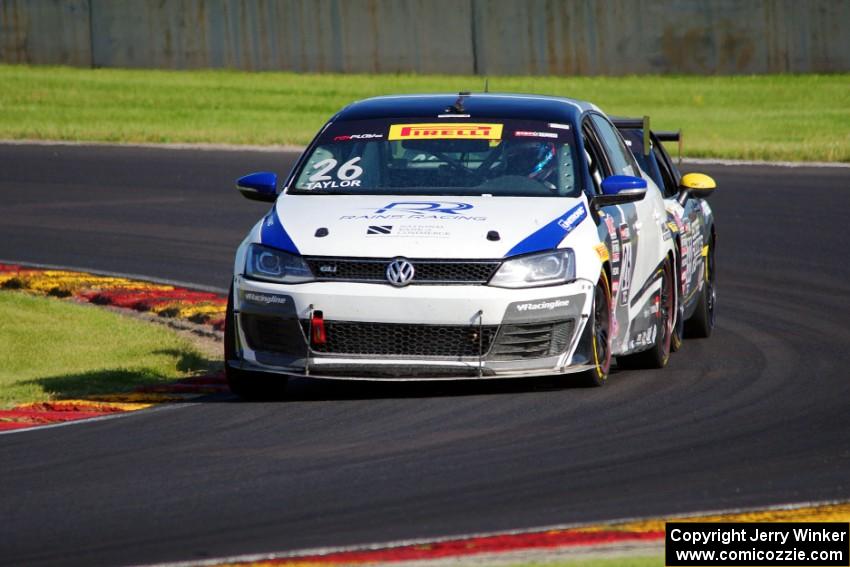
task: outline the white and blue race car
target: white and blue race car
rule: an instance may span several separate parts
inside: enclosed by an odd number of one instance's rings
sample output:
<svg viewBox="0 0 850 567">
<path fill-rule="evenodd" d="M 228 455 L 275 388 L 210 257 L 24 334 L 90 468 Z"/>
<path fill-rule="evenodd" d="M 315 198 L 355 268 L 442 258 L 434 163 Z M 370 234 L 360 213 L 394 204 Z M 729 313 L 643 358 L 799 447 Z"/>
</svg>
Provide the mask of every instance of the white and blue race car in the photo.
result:
<svg viewBox="0 0 850 567">
<path fill-rule="evenodd" d="M 643 173 L 612 122 L 593 103 L 533 95 L 462 94 L 389 96 L 355 102 L 338 113 L 319 131 L 281 187 L 274 173 L 256 173 L 241 178 L 236 185 L 247 198 L 275 203 L 238 248 L 226 321 L 225 354 L 227 377 L 232 391 L 248 399 L 281 396 L 288 377 L 376 380 L 436 380 L 568 375 L 593 386 L 605 383 L 613 358 L 630 366 L 662 367 L 667 364 L 678 316 L 677 251 L 662 193 L 650 176 Z"/>
</svg>

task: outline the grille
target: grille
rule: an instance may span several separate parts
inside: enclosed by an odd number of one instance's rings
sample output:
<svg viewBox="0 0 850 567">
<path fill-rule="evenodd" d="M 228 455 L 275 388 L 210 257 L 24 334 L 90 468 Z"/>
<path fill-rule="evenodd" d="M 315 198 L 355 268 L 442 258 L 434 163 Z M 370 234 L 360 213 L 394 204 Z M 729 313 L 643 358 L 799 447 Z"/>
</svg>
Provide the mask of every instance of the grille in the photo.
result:
<svg viewBox="0 0 850 567">
<path fill-rule="evenodd" d="M 447 358 L 478 357 L 480 352 L 486 354 L 492 343 L 497 331 L 498 326 L 462 326 L 407 324 L 368 323 L 336 321 L 325 320 L 324 324 L 326 332 L 327 342 L 323 345 L 313 345 L 313 350 L 318 353 L 331 354 L 390 356 L 407 357 L 442 357 Z M 303 321 L 305 333 L 309 330 L 309 321 Z"/>
<path fill-rule="evenodd" d="M 241 318 L 242 327 L 249 347 L 253 350 L 295 355 L 306 353 L 306 343 L 296 320 L 288 320 L 277 317 L 273 317 L 242 313 Z"/>
<path fill-rule="evenodd" d="M 573 334 L 575 324 L 574 320 L 525 324 L 509 324 L 503 325 L 489 358 L 491 360 L 514 360 L 552 356 L 564 352 Z"/>
<path fill-rule="evenodd" d="M 459 261 L 437 260 L 407 260 L 414 266 L 415 272 L 412 284 L 465 284 L 470 285 L 487 283 L 499 265 L 499 261 Z M 350 259 L 310 257 L 304 259 L 318 280 L 334 281 L 386 282 L 386 267 L 393 259 Z"/>
</svg>

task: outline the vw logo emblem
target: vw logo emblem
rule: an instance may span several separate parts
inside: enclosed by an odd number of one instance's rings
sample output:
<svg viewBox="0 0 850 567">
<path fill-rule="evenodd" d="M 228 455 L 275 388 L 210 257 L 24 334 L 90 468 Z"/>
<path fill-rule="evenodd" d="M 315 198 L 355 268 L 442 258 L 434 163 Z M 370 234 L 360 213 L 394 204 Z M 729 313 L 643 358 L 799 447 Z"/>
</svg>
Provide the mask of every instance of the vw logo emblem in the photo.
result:
<svg viewBox="0 0 850 567">
<path fill-rule="evenodd" d="M 400 287 L 408 285 L 413 280 L 415 273 L 414 267 L 408 260 L 401 258 L 396 258 L 387 266 L 386 273 L 386 277 L 389 283 L 395 286 Z"/>
</svg>

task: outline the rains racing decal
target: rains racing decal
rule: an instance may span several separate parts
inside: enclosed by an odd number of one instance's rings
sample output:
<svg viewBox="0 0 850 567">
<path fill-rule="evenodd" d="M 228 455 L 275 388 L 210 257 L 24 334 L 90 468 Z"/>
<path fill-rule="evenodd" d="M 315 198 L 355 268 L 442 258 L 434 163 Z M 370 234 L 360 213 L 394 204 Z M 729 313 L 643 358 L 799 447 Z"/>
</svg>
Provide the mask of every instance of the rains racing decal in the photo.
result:
<svg viewBox="0 0 850 567">
<path fill-rule="evenodd" d="M 472 204 L 457 202 L 415 201 L 402 201 L 400 202 L 392 202 L 379 208 L 368 214 L 352 215 L 343 215 L 338 220 L 440 220 L 463 221 L 485 221 L 488 217 L 471 215 L 464 213 L 474 208 Z"/>
<path fill-rule="evenodd" d="M 309 190 L 320 189 L 331 189 L 351 187 L 360 187 L 360 181 L 358 178 L 363 174 L 363 168 L 356 164 L 362 159 L 358 156 L 345 162 L 337 168 L 339 163 L 336 159 L 330 158 L 319 161 L 311 166 L 315 171 L 310 175 L 306 184 L 305 188 Z M 328 174 L 335 170 L 336 179 Z"/>
<path fill-rule="evenodd" d="M 470 139 L 497 140 L 501 139 L 503 124 L 480 124 L 462 123 L 456 124 L 434 123 L 424 123 L 422 124 L 399 124 L 390 126 L 388 140 L 427 139 Z"/>
<path fill-rule="evenodd" d="M 460 214 L 457 212 L 472 209 L 473 205 L 467 203 L 447 202 L 405 201 L 407 202 L 393 202 L 374 211 L 379 214 L 389 211 L 399 211 L 417 214 L 421 214 L 427 212 L 431 213 Z"/>
</svg>

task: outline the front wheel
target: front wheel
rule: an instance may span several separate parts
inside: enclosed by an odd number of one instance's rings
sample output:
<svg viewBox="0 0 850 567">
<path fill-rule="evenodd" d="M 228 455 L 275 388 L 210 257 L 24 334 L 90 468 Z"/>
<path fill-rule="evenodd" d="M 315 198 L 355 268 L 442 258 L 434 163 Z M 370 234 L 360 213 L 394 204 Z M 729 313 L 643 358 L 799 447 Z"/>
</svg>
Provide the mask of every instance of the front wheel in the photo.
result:
<svg viewBox="0 0 850 567">
<path fill-rule="evenodd" d="M 611 304 L 612 300 L 610 287 L 606 273 L 603 270 L 594 291 L 594 299 L 592 315 L 592 320 L 587 323 L 592 326 L 591 333 L 591 345 L 594 368 L 581 373 L 580 381 L 587 386 L 596 387 L 604 385 L 607 379 L 611 363 L 611 338 L 610 334 L 612 311 Z"/>
<path fill-rule="evenodd" d="M 285 395 L 287 380 L 284 376 L 248 371 L 230 367 L 228 361 L 237 360 L 236 349 L 235 320 L 233 306 L 233 290 L 232 285 L 229 293 L 225 320 L 224 341 L 225 375 L 231 392 L 245 400 L 257 401 L 282 399 Z"/>
<path fill-rule="evenodd" d="M 667 260 L 659 271 L 662 281 L 661 289 L 658 296 L 657 322 L 658 328 L 654 344 L 647 350 L 629 355 L 618 357 L 618 366 L 625 368 L 662 368 L 666 366 L 669 360 L 674 331 L 674 321 L 676 313 L 673 270 L 671 262 Z"/>
</svg>

